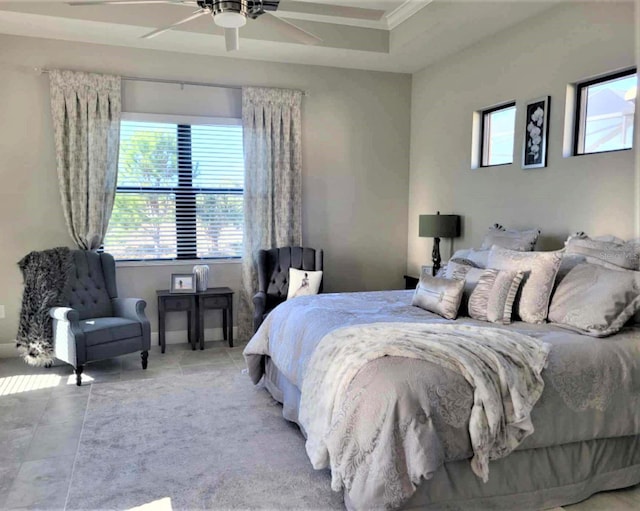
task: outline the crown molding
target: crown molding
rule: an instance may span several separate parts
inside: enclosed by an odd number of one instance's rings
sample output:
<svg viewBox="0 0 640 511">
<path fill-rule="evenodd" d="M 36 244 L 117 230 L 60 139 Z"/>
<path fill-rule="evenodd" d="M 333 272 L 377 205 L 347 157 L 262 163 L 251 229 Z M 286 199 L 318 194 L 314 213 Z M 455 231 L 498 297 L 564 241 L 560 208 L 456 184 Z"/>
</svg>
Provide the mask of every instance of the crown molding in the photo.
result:
<svg viewBox="0 0 640 511">
<path fill-rule="evenodd" d="M 423 8 L 435 0 L 406 0 L 404 3 L 389 13 L 385 15 L 388 29 L 392 30 L 415 14 Z"/>
</svg>

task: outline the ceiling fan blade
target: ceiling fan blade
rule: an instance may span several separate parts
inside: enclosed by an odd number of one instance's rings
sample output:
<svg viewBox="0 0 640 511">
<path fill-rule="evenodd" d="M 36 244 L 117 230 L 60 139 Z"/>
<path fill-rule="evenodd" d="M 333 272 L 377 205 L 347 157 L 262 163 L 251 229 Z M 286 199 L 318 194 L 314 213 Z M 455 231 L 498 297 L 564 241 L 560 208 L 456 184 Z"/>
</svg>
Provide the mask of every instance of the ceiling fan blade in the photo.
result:
<svg viewBox="0 0 640 511">
<path fill-rule="evenodd" d="M 197 2 L 193 0 L 124 0 L 100 0 L 96 1 L 76 1 L 66 2 L 71 6 L 88 6 L 111 5 L 133 5 L 156 4 L 170 4 L 177 5 L 198 6 Z"/>
<path fill-rule="evenodd" d="M 300 43 L 308 45 L 314 45 L 322 42 L 322 39 L 290 22 L 287 21 L 274 15 L 269 12 L 265 12 L 257 19 L 262 23 L 271 27 L 285 36 Z"/>
<path fill-rule="evenodd" d="M 386 14 L 384 10 L 326 4 L 292 0 L 282 0 L 279 4 L 278 11 L 285 11 L 328 16 L 377 21 L 381 19 Z"/>
<path fill-rule="evenodd" d="M 228 52 L 235 51 L 239 49 L 239 28 L 225 28 L 224 30 L 226 51 Z"/>
<path fill-rule="evenodd" d="M 190 16 L 179 21 L 171 25 L 157 29 L 153 31 L 142 36 L 143 39 L 149 39 L 155 37 L 160 34 L 170 30 L 178 26 L 186 23 L 204 15 L 210 14 L 210 11 L 207 9 L 200 9 Z"/>
</svg>

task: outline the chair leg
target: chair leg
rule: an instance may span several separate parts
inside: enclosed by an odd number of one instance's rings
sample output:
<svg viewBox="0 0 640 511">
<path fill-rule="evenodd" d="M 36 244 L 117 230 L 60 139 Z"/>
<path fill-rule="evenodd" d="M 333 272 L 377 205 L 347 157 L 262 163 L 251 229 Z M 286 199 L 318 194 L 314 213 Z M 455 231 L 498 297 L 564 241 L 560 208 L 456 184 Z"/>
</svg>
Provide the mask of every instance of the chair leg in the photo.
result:
<svg viewBox="0 0 640 511">
<path fill-rule="evenodd" d="M 148 351 L 142 351 L 141 354 L 142 365 L 142 369 L 145 370 L 147 369 L 148 361 Z"/>
<path fill-rule="evenodd" d="M 84 369 L 82 365 L 80 365 L 75 369 L 76 379 L 76 384 L 77 386 L 81 386 L 81 376 L 83 372 L 83 368 Z"/>
</svg>

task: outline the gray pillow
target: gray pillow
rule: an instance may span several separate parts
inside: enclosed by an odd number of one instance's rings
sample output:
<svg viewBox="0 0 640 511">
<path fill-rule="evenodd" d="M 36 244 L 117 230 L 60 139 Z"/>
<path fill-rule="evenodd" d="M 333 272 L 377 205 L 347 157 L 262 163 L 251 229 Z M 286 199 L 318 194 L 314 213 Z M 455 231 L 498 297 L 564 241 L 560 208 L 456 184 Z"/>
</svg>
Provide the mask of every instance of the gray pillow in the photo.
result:
<svg viewBox="0 0 640 511">
<path fill-rule="evenodd" d="M 583 232 L 569 237 L 565 244 L 567 255 L 578 256 L 582 256 L 588 263 L 597 264 L 612 269 L 620 268 L 632 270 L 636 270 L 640 269 L 640 252 L 637 245 L 633 243 L 622 243 L 616 238 L 611 238 L 612 241 L 588 238 Z"/>
<path fill-rule="evenodd" d="M 470 297 L 468 304 L 469 316 L 475 319 L 494 323 L 511 324 L 512 310 L 514 302 L 524 276 L 523 272 L 513 271 L 501 271 L 493 269 L 485 269 Z"/>
<path fill-rule="evenodd" d="M 464 280 L 456 280 L 434 277 L 423 273 L 420 280 L 413 297 L 412 304 L 426 310 L 440 315 L 447 319 L 456 319 L 464 287 Z"/>
<path fill-rule="evenodd" d="M 596 264 L 582 263 L 570 271 L 559 285 L 553 297 L 549 312 L 549 321 L 594 337 L 604 337 L 616 333 L 640 308 L 640 272 L 627 270 L 612 270 Z"/>
<path fill-rule="evenodd" d="M 485 236 L 481 246 L 481 250 L 489 250 L 493 245 L 517 251 L 534 251 L 538 238 L 540 234 L 540 230 L 535 229 L 522 231 L 514 230 L 508 230 L 498 224 L 496 224 L 490 228 Z"/>
<path fill-rule="evenodd" d="M 521 272 L 525 274 L 520 294 L 516 299 L 515 312 L 523 321 L 530 323 L 542 323 L 547 319 L 550 298 L 554 285 L 556 275 L 563 257 L 563 251 L 543 252 L 521 252 L 494 246 L 490 251 L 488 259 L 488 267 L 496 269 Z"/>
</svg>

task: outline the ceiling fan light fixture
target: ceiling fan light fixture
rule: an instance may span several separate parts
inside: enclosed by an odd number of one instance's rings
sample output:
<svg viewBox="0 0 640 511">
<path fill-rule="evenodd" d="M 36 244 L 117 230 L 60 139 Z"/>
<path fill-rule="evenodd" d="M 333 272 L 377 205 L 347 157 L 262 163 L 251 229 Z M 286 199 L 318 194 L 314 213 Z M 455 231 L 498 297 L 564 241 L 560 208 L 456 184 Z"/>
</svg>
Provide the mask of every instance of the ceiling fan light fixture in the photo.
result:
<svg viewBox="0 0 640 511">
<path fill-rule="evenodd" d="M 225 11 L 226 12 L 214 13 L 213 17 L 215 24 L 223 28 L 241 28 L 246 24 L 247 20 L 245 15 L 239 12 Z"/>
</svg>

